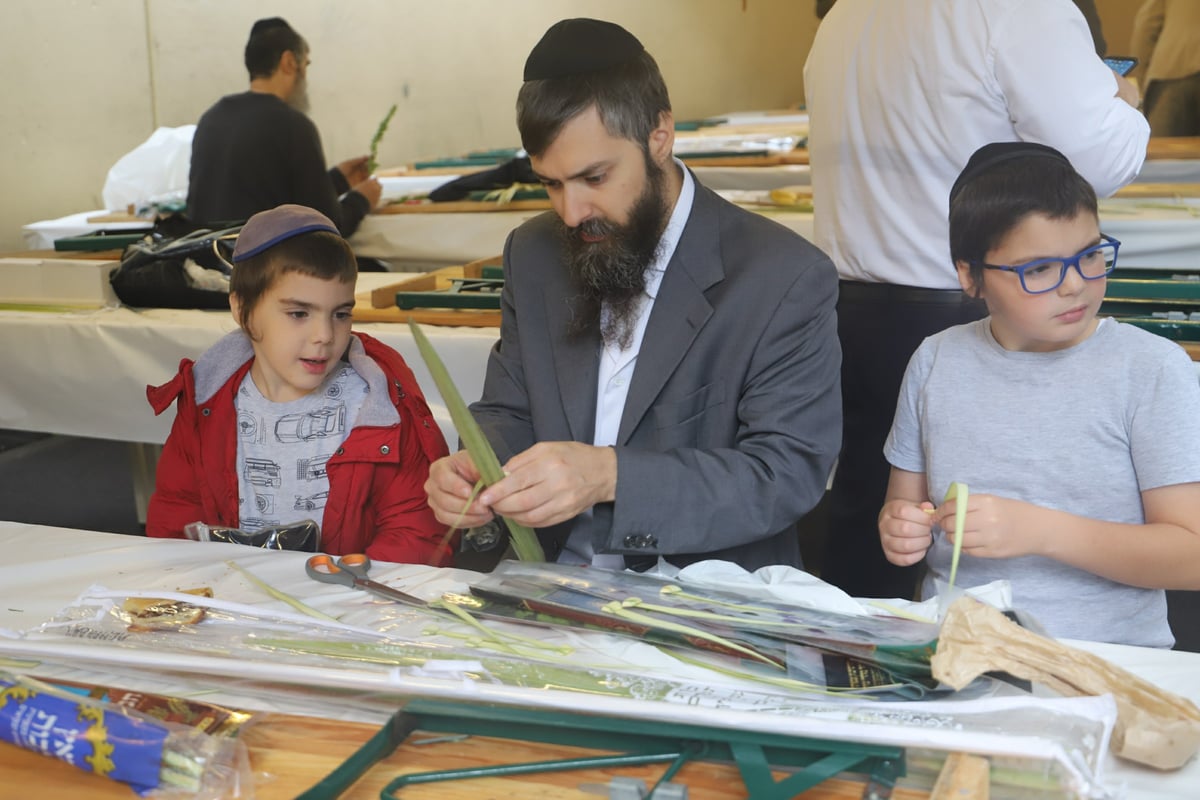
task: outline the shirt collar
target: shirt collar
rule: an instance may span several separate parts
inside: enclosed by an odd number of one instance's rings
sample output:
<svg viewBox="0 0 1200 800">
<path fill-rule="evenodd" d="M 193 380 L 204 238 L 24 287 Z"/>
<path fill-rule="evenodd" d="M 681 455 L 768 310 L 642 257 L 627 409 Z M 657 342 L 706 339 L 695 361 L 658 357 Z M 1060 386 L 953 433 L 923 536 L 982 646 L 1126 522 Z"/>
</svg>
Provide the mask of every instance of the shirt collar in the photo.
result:
<svg viewBox="0 0 1200 800">
<path fill-rule="evenodd" d="M 671 215 L 661 237 L 655 260 L 647 267 L 645 293 L 652 300 L 656 298 L 663 277 L 680 239 L 684 228 L 690 215 L 695 193 L 694 181 L 690 172 L 679 159 L 673 158 L 674 165 L 682 171 L 682 185 Z"/>
</svg>

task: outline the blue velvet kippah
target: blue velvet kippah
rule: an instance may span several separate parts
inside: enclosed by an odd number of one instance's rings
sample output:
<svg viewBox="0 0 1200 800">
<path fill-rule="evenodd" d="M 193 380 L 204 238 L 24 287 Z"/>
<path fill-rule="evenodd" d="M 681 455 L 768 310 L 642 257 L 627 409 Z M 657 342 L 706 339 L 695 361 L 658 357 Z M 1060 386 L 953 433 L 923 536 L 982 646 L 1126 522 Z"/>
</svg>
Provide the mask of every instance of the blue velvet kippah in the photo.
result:
<svg viewBox="0 0 1200 800">
<path fill-rule="evenodd" d="M 984 145 L 974 152 L 952 186 L 949 196 L 949 201 L 951 205 L 964 187 L 980 174 L 1002 163 L 1020 158 L 1050 158 L 1071 167 L 1069 159 L 1055 148 L 1032 142 L 1017 141 L 1013 142 L 995 142 Z"/>
<path fill-rule="evenodd" d="M 325 231 L 340 235 L 339 231 L 329 218 L 312 208 L 295 204 L 284 204 L 272 209 L 255 214 L 244 224 L 238 236 L 231 260 L 236 263 L 257 255 L 277 244 L 294 236 L 314 231 Z"/>
<path fill-rule="evenodd" d="M 639 40 L 621 26 L 605 21 L 586 18 L 575 18 L 561 21 L 549 28 L 530 53 L 524 67 L 524 81 L 558 78 L 601 70 L 627 62 L 645 50 Z"/>
</svg>

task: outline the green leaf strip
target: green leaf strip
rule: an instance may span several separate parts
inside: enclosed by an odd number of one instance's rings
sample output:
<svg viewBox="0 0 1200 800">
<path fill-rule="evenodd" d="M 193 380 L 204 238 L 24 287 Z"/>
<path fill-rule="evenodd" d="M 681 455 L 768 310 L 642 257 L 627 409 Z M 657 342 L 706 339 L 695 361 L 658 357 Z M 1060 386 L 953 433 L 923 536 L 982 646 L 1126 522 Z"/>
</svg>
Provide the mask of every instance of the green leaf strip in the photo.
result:
<svg viewBox="0 0 1200 800">
<path fill-rule="evenodd" d="M 382 138 L 391 120 L 397 109 L 397 105 L 393 104 L 379 125 L 371 141 L 368 162 L 367 164 L 368 172 L 373 174 L 378 165 L 377 158 L 377 153 L 378 145 Z"/>
<path fill-rule="evenodd" d="M 962 544 L 969 493 L 967 484 L 959 482 L 953 482 L 950 486 L 945 497 L 946 502 L 953 496 L 956 502 L 956 510 L 954 528 L 954 537 L 951 568 L 949 580 L 949 588 L 953 589 L 962 548 Z"/>
<path fill-rule="evenodd" d="M 520 646 L 540 651 L 546 651 L 568 656 L 574 649 L 568 645 L 552 645 L 533 638 L 510 633 L 505 633 L 493 630 L 485 626 L 465 609 L 453 602 L 435 601 L 434 607 L 445 610 L 454 615 L 461 621 L 476 629 L 483 638 L 497 643 L 508 642 L 515 643 Z"/>
<path fill-rule="evenodd" d="M 270 596 L 286 603 L 298 611 L 313 617 L 333 622 L 339 622 L 336 618 L 308 606 L 298 599 L 271 586 L 232 560 L 227 560 L 226 564 L 238 572 L 255 586 Z"/>
<path fill-rule="evenodd" d="M 681 624 L 666 621 L 631 611 L 621 603 L 615 601 L 603 605 L 602 611 L 622 619 L 653 628 L 672 631 L 688 637 L 701 639 L 713 642 L 721 646 L 738 652 L 748 657 L 777 668 L 777 664 L 767 657 L 753 650 L 706 631 Z"/>
<path fill-rule="evenodd" d="M 450 413 L 454 427 L 465 446 L 484 483 L 489 486 L 504 478 L 504 472 L 493 449 L 466 405 L 440 357 L 419 326 L 410 319 L 409 324 L 420 353 Z M 523 561 L 545 561 L 544 552 L 534 532 L 526 526 L 504 519 L 510 531 L 513 549 L 519 559 Z"/>
</svg>

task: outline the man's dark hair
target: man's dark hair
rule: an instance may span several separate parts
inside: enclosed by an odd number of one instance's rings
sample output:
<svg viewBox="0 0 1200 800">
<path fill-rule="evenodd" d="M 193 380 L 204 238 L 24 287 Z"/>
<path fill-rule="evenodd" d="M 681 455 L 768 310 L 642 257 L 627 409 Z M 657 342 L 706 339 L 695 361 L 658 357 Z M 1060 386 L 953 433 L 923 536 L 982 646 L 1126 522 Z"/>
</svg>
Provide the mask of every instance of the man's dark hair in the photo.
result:
<svg viewBox="0 0 1200 800">
<path fill-rule="evenodd" d="M 526 81 L 520 89 L 517 100 L 517 123 L 524 149 L 531 155 L 539 156 L 549 148 L 567 122 L 595 105 L 608 134 L 634 141 L 646 151 L 651 133 L 660 123 L 662 114 L 671 111 L 669 95 L 658 65 L 649 53 L 643 51 L 630 60 L 606 69 L 554 78 Z"/>
<path fill-rule="evenodd" d="M 294 236 L 234 265 L 230 280 L 230 293 L 237 295 L 241 303 L 241 311 L 238 321 L 244 331 L 250 334 L 249 321 L 253 309 L 274 283 L 284 274 L 294 272 L 324 280 L 337 280 L 343 283 L 353 283 L 357 276 L 357 262 L 350 245 L 339 235 L 326 231 L 314 231 Z"/>
<path fill-rule="evenodd" d="M 307 54 L 308 47 L 304 39 L 283 19 L 279 17 L 258 20 L 252 27 L 249 39 L 245 48 L 244 59 L 251 80 L 270 77 L 276 70 L 284 53 L 289 51 L 295 53 L 299 59 Z"/>
<path fill-rule="evenodd" d="M 1086 212 L 1098 217 L 1097 199 L 1093 188 L 1067 161 L 1035 156 L 1029 156 L 1005 161 L 976 175 L 957 192 L 950 204 L 949 229 L 951 257 L 954 263 L 965 262 L 969 264 L 972 283 L 977 287 L 982 286 L 986 254 L 1001 244 L 1005 236 L 1031 214 L 1041 214 L 1053 220 L 1068 220 Z"/>
</svg>

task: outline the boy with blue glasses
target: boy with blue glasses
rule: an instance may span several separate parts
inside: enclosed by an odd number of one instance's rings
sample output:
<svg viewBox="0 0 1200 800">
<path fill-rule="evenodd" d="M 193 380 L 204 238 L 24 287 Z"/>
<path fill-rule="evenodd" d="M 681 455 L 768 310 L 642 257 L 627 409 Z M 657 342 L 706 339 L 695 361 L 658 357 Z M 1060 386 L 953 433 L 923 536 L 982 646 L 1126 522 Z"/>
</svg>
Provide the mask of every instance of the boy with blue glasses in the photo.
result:
<svg viewBox="0 0 1200 800">
<path fill-rule="evenodd" d="M 1011 583 L 1014 607 L 1031 613 L 1053 636 L 1163 647 L 1172 646 L 1164 589 L 1200 589 L 1200 388 L 1195 367 L 1177 344 L 1097 314 L 1120 243 L 1100 233 L 1095 192 L 1058 150 L 1028 142 L 988 144 L 973 155 L 950 192 L 950 249 L 963 290 L 986 301 L 989 317 L 927 338 L 909 363 L 885 454 L 892 467 L 886 502 L 878 518 L 882 545 L 890 562 L 904 566 L 927 558 L 926 597 L 949 574 L 954 535 L 934 535 L 954 528 L 955 500 L 941 501 L 953 481 L 970 486 L 957 583 L 966 588 L 1005 578 Z"/>
</svg>

